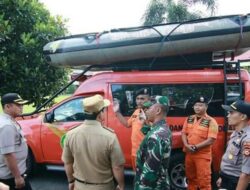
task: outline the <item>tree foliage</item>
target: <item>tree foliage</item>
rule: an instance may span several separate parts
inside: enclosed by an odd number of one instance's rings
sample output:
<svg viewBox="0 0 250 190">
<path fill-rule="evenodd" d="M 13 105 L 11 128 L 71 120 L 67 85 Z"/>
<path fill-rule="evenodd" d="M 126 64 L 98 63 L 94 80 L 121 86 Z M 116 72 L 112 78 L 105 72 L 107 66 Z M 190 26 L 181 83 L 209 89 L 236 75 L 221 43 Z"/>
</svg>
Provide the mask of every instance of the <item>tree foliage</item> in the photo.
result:
<svg viewBox="0 0 250 190">
<path fill-rule="evenodd" d="M 191 12 L 189 8 L 197 4 L 201 4 L 206 6 L 206 7 L 209 11 L 211 16 L 214 15 L 216 8 L 216 0 L 180 0 L 176 2 L 177 1 L 171 0 L 151 0 L 151 1 L 142 19 L 143 19 L 144 25 L 150 25 L 166 23 L 173 22 L 179 22 L 191 20 L 196 19 L 203 17 L 203 13 L 201 11 Z"/>
<path fill-rule="evenodd" d="M 55 68 L 49 65 L 46 62 L 42 54 L 42 47 L 48 42 L 58 37 L 64 36 L 67 31 L 65 25 L 65 21 L 60 16 L 52 17 L 49 12 L 45 9 L 44 5 L 38 2 L 38 0 L 1 0 L 0 3 L 0 95 L 9 92 L 16 92 L 37 105 L 44 101 L 43 97 L 53 94 L 58 89 L 65 84 L 67 73 L 66 69 Z"/>
</svg>

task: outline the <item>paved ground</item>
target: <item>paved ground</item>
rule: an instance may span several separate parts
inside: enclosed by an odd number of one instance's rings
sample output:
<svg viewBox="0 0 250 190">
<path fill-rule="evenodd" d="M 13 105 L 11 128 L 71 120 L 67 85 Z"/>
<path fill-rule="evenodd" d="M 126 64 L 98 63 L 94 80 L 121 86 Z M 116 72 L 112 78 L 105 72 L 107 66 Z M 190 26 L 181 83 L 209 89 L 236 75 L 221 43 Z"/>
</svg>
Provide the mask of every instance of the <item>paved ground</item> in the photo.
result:
<svg viewBox="0 0 250 190">
<path fill-rule="evenodd" d="M 37 171 L 36 175 L 34 176 L 30 179 L 33 190 L 68 190 L 68 186 L 66 176 L 64 172 L 60 171 L 52 171 L 40 170 L 42 171 Z M 132 190 L 133 188 L 133 177 L 131 176 L 126 176 L 125 178 L 126 186 L 125 190 Z"/>
</svg>

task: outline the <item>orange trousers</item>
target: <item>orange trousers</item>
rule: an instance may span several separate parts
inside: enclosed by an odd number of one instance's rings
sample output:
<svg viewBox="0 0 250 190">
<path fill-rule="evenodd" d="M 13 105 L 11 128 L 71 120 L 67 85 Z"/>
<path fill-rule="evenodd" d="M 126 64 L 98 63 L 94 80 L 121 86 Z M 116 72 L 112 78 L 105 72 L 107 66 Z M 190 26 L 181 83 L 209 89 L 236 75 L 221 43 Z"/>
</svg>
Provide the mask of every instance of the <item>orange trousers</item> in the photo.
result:
<svg viewBox="0 0 250 190">
<path fill-rule="evenodd" d="M 136 172 L 136 156 L 131 155 L 132 168 L 134 172 L 135 170 Z"/>
<path fill-rule="evenodd" d="M 188 182 L 188 190 L 197 190 L 198 187 L 199 189 L 200 190 L 211 190 L 211 159 L 208 159 L 202 158 L 198 155 L 191 154 L 187 153 L 185 159 L 185 169 L 186 175 Z"/>
</svg>

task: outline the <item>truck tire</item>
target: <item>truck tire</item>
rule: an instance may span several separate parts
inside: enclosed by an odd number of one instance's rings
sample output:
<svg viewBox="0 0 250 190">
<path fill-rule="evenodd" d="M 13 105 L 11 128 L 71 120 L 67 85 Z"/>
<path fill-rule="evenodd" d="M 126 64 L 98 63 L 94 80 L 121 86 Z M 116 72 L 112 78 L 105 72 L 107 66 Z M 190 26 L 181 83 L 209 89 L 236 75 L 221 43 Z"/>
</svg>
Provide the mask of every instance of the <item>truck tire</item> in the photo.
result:
<svg viewBox="0 0 250 190">
<path fill-rule="evenodd" d="M 185 190 L 187 187 L 187 183 L 185 173 L 184 160 L 185 158 L 183 153 L 174 153 L 170 158 L 169 170 L 169 174 L 171 186 L 171 189 L 176 190 Z"/>
</svg>

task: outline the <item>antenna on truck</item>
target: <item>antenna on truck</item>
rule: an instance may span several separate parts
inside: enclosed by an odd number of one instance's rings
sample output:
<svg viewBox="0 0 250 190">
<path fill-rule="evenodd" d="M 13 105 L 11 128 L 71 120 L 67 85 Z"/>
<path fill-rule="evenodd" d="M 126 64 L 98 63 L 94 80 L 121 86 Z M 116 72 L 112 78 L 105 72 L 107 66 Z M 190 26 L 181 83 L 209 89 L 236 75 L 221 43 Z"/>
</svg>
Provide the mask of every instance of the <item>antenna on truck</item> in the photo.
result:
<svg viewBox="0 0 250 190">
<path fill-rule="evenodd" d="M 81 73 L 75 78 L 71 81 L 65 86 L 61 89 L 57 91 L 54 95 L 47 100 L 41 105 L 36 108 L 36 110 L 30 113 L 22 114 L 21 117 L 27 116 L 31 116 L 32 115 L 43 111 L 42 108 L 43 108 L 49 103 L 62 92 L 66 89 L 72 84 L 80 78 L 88 71 L 94 68 L 101 68 L 107 66 L 105 65 L 93 65 L 86 67 L 83 71 L 82 73 Z"/>
</svg>

